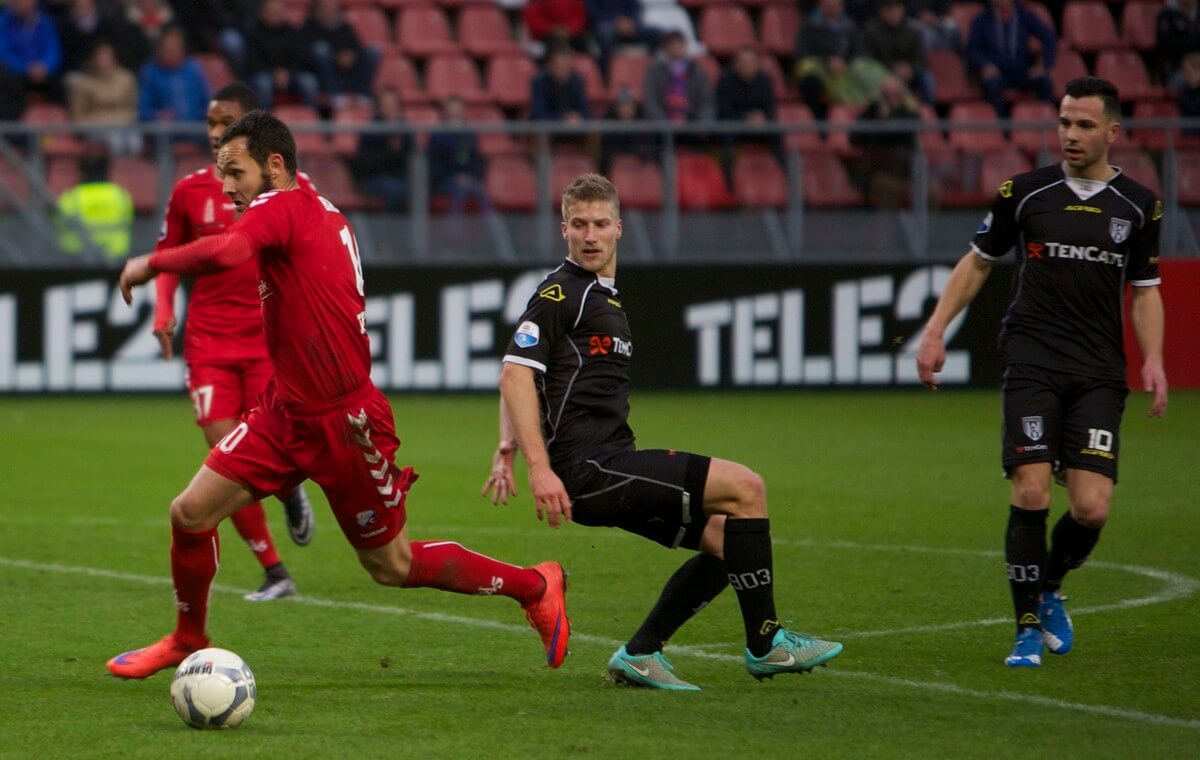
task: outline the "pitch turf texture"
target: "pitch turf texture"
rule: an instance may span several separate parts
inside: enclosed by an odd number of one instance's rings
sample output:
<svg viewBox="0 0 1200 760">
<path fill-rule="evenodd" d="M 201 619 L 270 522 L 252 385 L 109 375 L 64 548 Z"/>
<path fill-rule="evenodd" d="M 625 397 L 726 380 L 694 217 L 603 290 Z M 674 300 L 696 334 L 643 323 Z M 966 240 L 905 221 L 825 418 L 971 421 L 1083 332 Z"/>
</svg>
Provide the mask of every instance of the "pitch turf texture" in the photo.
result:
<svg viewBox="0 0 1200 760">
<path fill-rule="evenodd" d="M 1068 580 L 1077 629 L 1076 650 L 1065 658 L 1048 655 L 1040 671 L 1002 667 L 1012 636 L 1000 548 L 1009 497 L 997 463 L 999 395 L 995 392 L 948 391 L 661 395 L 636 393 L 633 420 L 641 445 L 690 449 L 749 463 L 766 477 L 775 543 L 778 607 L 795 628 L 841 640 L 847 648 L 829 669 L 757 683 L 744 672 L 737 601 L 730 589 L 680 632 L 667 652 L 683 677 L 704 687 L 699 694 L 654 693 L 612 686 L 602 676 L 609 655 L 637 626 L 667 577 L 686 556 L 616 532 L 571 525 L 557 532 L 537 522 L 524 489 L 516 504 L 496 509 L 478 497 L 495 440 L 495 397 L 395 397 L 402 460 L 423 473 L 409 501 L 409 528 L 415 538 L 451 538 L 511 562 L 560 559 L 571 573 L 572 653 L 561 670 L 546 669 L 539 641 L 511 600 L 389 589 L 370 584 L 311 483 L 319 524 L 314 545 L 298 550 L 286 538 L 281 504 L 267 504 L 276 538 L 303 597 L 259 605 L 240 598 L 260 582 L 259 568 L 228 526 L 222 528 L 223 560 L 211 604 L 213 642 L 242 654 L 258 677 L 259 705 L 244 727 L 230 732 L 198 732 L 184 726 L 169 706 L 169 672 L 139 683 L 109 677 L 105 659 L 168 632 L 173 619 L 168 573 L 167 505 L 202 461 L 202 442 L 184 398 L 4 398 L 0 407 L 0 755 L 18 757 L 335 757 L 769 757 L 914 756 L 1165 757 L 1190 754 L 1200 743 L 1199 534 L 1196 527 L 1200 392 L 1175 392 L 1167 419 L 1147 420 L 1145 394 L 1131 398 L 1112 519 L 1092 563 Z M 1065 504 L 1065 492 L 1055 489 L 1055 517 Z"/>
</svg>

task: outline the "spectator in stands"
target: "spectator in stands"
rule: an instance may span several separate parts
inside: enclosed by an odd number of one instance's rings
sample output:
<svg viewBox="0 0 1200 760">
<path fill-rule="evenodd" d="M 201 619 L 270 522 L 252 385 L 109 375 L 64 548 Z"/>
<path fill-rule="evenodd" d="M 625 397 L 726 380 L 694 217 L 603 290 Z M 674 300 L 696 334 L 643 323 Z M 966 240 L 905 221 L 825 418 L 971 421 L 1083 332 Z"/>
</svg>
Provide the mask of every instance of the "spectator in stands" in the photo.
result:
<svg viewBox="0 0 1200 760">
<path fill-rule="evenodd" d="M 149 40 L 156 41 L 165 29 L 174 22 L 174 15 L 170 7 L 162 0 L 132 0 L 128 5 L 127 17 L 131 23 L 141 29 Z"/>
<path fill-rule="evenodd" d="M 990 7 L 976 17 L 971 25 L 966 54 L 969 69 L 980 80 L 985 98 L 1002 118 L 1008 117 L 1009 107 L 1005 95 L 1007 89 L 1031 92 L 1039 99 L 1057 105 L 1049 72 L 1053 68 L 1057 55 L 1057 37 L 1054 29 L 1050 28 L 1034 12 L 1015 4 L 1015 0 L 991 0 Z M 1040 52 L 1036 52 L 1029 42 L 1035 37 L 1040 44 Z"/>
<path fill-rule="evenodd" d="M 613 160 L 619 155 L 631 155 L 642 161 L 656 160 L 659 153 L 659 138 L 655 134 L 643 132 L 606 132 L 601 136 L 600 149 L 600 169 L 605 175 L 610 172 Z M 622 89 L 612 103 L 606 118 L 608 120 L 633 124 L 641 120 L 642 116 L 637 101 L 628 89 Z"/>
<path fill-rule="evenodd" d="M 356 153 L 352 164 L 361 194 L 380 199 L 386 211 L 399 212 L 407 210 L 409 191 L 409 164 L 412 151 L 412 141 L 409 133 L 386 133 L 364 134 L 360 136 Z M 404 121 L 402 103 L 399 95 L 394 89 L 384 88 L 378 96 L 374 121 L 378 124 L 399 124 Z"/>
<path fill-rule="evenodd" d="M 131 71 L 138 71 L 149 55 L 151 47 L 141 30 L 127 21 L 123 15 L 110 15 L 98 7 L 96 0 L 71 0 L 69 7 L 58 20 L 57 25 L 63 52 L 63 72 L 77 71 L 83 68 L 97 40 L 105 39 L 111 42 L 121 66 Z"/>
<path fill-rule="evenodd" d="M 863 37 L 867 55 L 883 64 L 913 92 L 918 93 L 925 102 L 933 104 L 934 100 L 933 80 L 926 67 L 925 52 L 917 25 L 907 17 L 904 0 L 880 0 L 877 15 L 867 22 Z"/>
<path fill-rule="evenodd" d="M 443 129 L 431 135 L 427 150 L 431 183 L 435 195 L 449 197 L 451 214 L 462 214 L 473 199 L 484 210 L 491 208 L 484 182 L 484 168 L 476 134 L 462 130 L 465 110 L 463 102 L 458 96 L 449 96 L 443 105 Z"/>
<path fill-rule="evenodd" d="M 307 106 L 317 108 L 320 91 L 320 85 L 311 58 L 307 53 L 300 31 L 288 21 L 283 0 L 263 0 L 257 19 L 246 35 L 246 64 L 249 80 L 264 107 L 271 108 L 277 95 L 288 94 L 299 97 Z"/>
<path fill-rule="evenodd" d="M 863 57 L 863 46 L 858 29 L 843 8 L 843 0 L 821 0 L 798 33 L 796 48 L 796 75 L 802 97 L 817 118 L 825 119 L 830 104 L 861 105 L 876 95 L 879 83 L 886 74 L 886 69 L 879 63 Z"/>
<path fill-rule="evenodd" d="M 69 111 L 72 120 L 77 123 L 100 124 L 118 127 L 128 127 L 137 121 L 137 83 L 133 73 L 119 65 L 112 43 L 100 39 L 91 48 L 91 54 L 84 69 L 66 74 L 66 83 Z M 116 129 L 104 136 L 110 151 L 118 155 L 129 155 L 139 153 L 142 145 L 140 132 L 126 129 Z"/>
<path fill-rule="evenodd" d="M 79 254 L 90 247 L 113 259 L 124 259 L 129 253 L 134 210 L 131 195 L 125 188 L 108 180 L 108 157 L 102 144 L 88 144 L 80 161 L 81 183 L 63 192 L 57 203 L 59 238 L 59 247 L 64 253 Z"/>
<path fill-rule="evenodd" d="M 320 77 L 322 89 L 337 101 L 360 100 L 369 102 L 371 84 L 379 62 L 379 51 L 363 47 L 354 29 L 342 15 L 341 0 L 317 0 L 302 31 L 309 53 Z"/>
<path fill-rule="evenodd" d="M 672 30 L 663 35 L 661 49 L 657 59 L 647 70 L 644 78 L 643 91 L 644 108 L 647 118 L 654 120 L 689 121 L 705 121 L 714 118 L 713 88 L 707 76 L 697 63 L 687 56 L 685 36 L 678 31 Z"/>
<path fill-rule="evenodd" d="M 1181 117 L 1192 118 L 1200 117 L 1200 52 L 1185 53 L 1182 59 L 1181 70 L 1183 85 L 1179 89 L 1178 104 Z M 1190 129 L 1183 132 L 1187 137 L 1192 138 L 1200 137 L 1200 130 Z"/>
<path fill-rule="evenodd" d="M 209 96 L 209 90 L 201 68 L 195 60 L 187 55 L 183 31 L 178 26 L 168 26 L 159 37 L 154 58 L 144 66 L 140 74 L 138 102 L 138 117 L 142 122 L 159 121 L 199 122 L 204 120 Z M 202 135 L 190 140 L 207 144 Z"/>
<path fill-rule="evenodd" d="M 956 23 L 950 15 L 950 0 L 909 0 L 907 5 L 910 16 L 915 20 L 917 28 L 922 40 L 922 45 L 925 52 L 942 51 L 958 52 L 960 48 L 960 32 Z"/>
<path fill-rule="evenodd" d="M 919 102 L 909 92 L 899 76 L 890 75 L 881 82 L 878 98 L 870 103 L 859 117 L 858 122 L 863 124 L 880 121 L 911 121 L 913 129 L 887 132 L 869 131 L 851 132 L 850 143 L 859 149 L 858 172 L 864 193 L 870 205 L 881 208 L 893 209 L 898 207 L 907 195 L 913 157 L 916 146 L 916 130 L 920 125 Z"/>
<path fill-rule="evenodd" d="M 642 0 L 585 0 L 587 24 L 599 47 L 601 68 L 607 71 L 607 64 L 614 50 L 629 46 L 643 48 L 648 52 L 653 50 L 660 35 L 659 30 L 644 25 L 642 21 Z"/>
<path fill-rule="evenodd" d="M 547 51 L 566 45 L 579 52 L 586 51 L 587 16 L 583 0 L 529 0 L 522 9 L 522 16 L 529 38 L 543 44 Z"/>
<path fill-rule="evenodd" d="M 1160 60 L 1160 71 L 1163 83 L 1174 92 L 1186 87 L 1185 76 L 1182 66 L 1183 57 L 1189 53 L 1200 52 L 1200 2 L 1196 0 L 1168 0 L 1159 11 L 1156 18 L 1156 51 Z"/>
<path fill-rule="evenodd" d="M 0 64 L 10 76 L 23 80 L 26 91 L 42 94 L 49 99 L 61 101 L 61 81 L 59 77 L 62 61 L 61 45 L 56 26 L 49 15 L 39 9 L 37 0 L 10 0 L 0 15 Z"/>
<path fill-rule="evenodd" d="M 220 50 L 228 59 L 237 76 L 245 78 L 245 33 L 251 20 L 257 15 L 259 0 L 174 0 L 173 5 L 176 17 L 186 30 L 193 49 Z"/>
<path fill-rule="evenodd" d="M 558 48 L 551 51 L 546 58 L 542 72 L 534 76 L 531 82 L 531 120 L 559 120 L 569 122 L 576 122 L 590 118 L 590 111 L 584 82 L 581 76 L 573 70 L 573 55 L 569 48 Z"/>
<path fill-rule="evenodd" d="M 776 101 L 774 84 L 770 76 L 761 70 L 758 53 L 752 45 L 743 45 L 738 50 L 728 66 L 722 74 L 716 89 L 717 118 L 721 120 L 733 120 L 759 124 L 776 120 Z"/>
</svg>

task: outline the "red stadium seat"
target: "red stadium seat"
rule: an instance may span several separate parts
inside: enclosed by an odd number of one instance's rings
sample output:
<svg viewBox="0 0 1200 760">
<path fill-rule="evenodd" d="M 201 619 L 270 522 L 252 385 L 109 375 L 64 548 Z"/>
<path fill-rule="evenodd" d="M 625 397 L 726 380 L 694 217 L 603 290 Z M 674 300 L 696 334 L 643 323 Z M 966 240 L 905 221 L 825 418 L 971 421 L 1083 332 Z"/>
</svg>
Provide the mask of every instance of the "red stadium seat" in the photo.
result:
<svg viewBox="0 0 1200 760">
<path fill-rule="evenodd" d="M 946 138 L 940 128 L 924 129 L 918 138 L 923 151 L 944 151 L 949 149 Z M 921 121 L 925 124 L 936 124 L 939 118 L 933 107 L 927 104 L 921 104 Z"/>
<path fill-rule="evenodd" d="M 1147 101 L 1136 104 L 1133 113 L 1134 119 L 1176 119 L 1180 117 L 1178 105 L 1172 101 Z M 1161 151 L 1165 149 L 1167 144 L 1167 130 L 1162 128 L 1137 128 L 1133 135 L 1134 142 L 1143 148 L 1155 151 Z M 1170 130 L 1172 141 L 1177 147 L 1180 143 L 1181 134 L 1179 129 Z"/>
<path fill-rule="evenodd" d="M 424 125 L 435 125 L 442 122 L 442 116 L 439 108 L 431 105 L 414 105 L 406 107 L 405 120 L 411 124 Z M 427 148 L 429 133 L 421 133 L 414 135 L 414 143 L 421 148 Z"/>
<path fill-rule="evenodd" d="M 735 204 L 735 200 L 727 188 L 724 173 L 716 159 L 710 155 L 681 153 L 677 158 L 677 193 L 680 209 L 685 210 L 722 210 L 732 208 Z"/>
<path fill-rule="evenodd" d="M 949 116 L 951 127 L 949 134 L 949 146 L 973 152 L 982 152 L 1005 149 L 1008 145 L 1003 133 L 998 127 L 984 130 L 975 129 L 969 130 L 953 129 L 958 125 L 995 125 L 997 121 L 996 113 L 989 104 L 982 102 L 955 103 L 951 108 Z"/>
<path fill-rule="evenodd" d="M 377 93 L 384 89 L 396 90 L 405 104 L 424 104 L 430 101 L 429 95 L 423 88 L 415 66 L 408 58 L 393 54 L 385 54 L 376 72 L 372 89 Z"/>
<path fill-rule="evenodd" d="M 396 36 L 401 50 L 407 55 L 422 58 L 442 54 L 458 53 L 458 46 L 454 41 L 446 14 L 441 8 L 431 5 L 411 5 L 401 9 L 396 22 Z"/>
<path fill-rule="evenodd" d="M 468 103 L 491 102 L 491 96 L 483 90 L 478 69 L 475 64 L 469 57 L 459 54 L 433 56 L 428 60 L 426 71 L 426 84 L 428 93 L 436 101 L 440 101 L 451 95 L 456 95 Z"/>
<path fill-rule="evenodd" d="M 175 158 L 174 164 L 173 181 L 177 182 L 182 178 L 198 171 L 210 168 L 214 162 L 213 161 L 211 155 L 203 154 L 189 154 Z"/>
<path fill-rule="evenodd" d="M 381 8 L 363 4 L 345 9 L 345 20 L 354 30 L 363 46 L 383 50 L 394 44 L 391 25 Z"/>
<path fill-rule="evenodd" d="M 851 125 L 855 123 L 861 112 L 861 108 L 847 105 L 834 105 L 828 111 L 826 121 L 831 125 Z M 826 139 L 827 147 L 842 156 L 848 156 L 856 152 L 849 140 L 849 129 L 829 130 Z"/>
<path fill-rule="evenodd" d="M 79 161 L 77 157 L 60 155 L 49 157 L 47 164 L 46 182 L 50 193 L 56 197 L 60 195 L 66 190 L 80 183 L 80 172 Z"/>
<path fill-rule="evenodd" d="M 494 5 L 471 5 L 462 9 L 458 24 L 458 38 L 465 51 L 470 55 L 481 58 L 501 53 L 516 53 L 523 49 L 512 39 L 512 29 L 507 17 L 501 9 Z"/>
<path fill-rule="evenodd" d="M 591 108 L 593 119 L 602 116 L 609 102 L 608 92 L 603 80 L 602 74 L 595 60 L 586 54 L 581 53 L 574 56 L 572 61 L 573 69 L 584 81 L 586 97 Z"/>
<path fill-rule="evenodd" d="M 622 90 L 628 90 L 640 104 L 642 100 L 645 73 L 651 63 L 651 59 L 648 55 L 640 53 L 618 53 L 612 57 L 610 62 L 609 79 L 609 88 L 611 97 L 615 99 Z"/>
<path fill-rule="evenodd" d="M 609 168 L 609 178 L 620 190 L 620 201 L 623 209 L 658 210 L 663 207 L 663 179 L 661 170 L 657 164 L 652 162 L 644 162 L 633 156 L 625 155 L 616 157 Z"/>
<path fill-rule="evenodd" d="M 31 125 L 65 125 L 71 123 L 66 111 L 62 106 L 46 103 L 36 103 L 28 106 L 22 114 L 21 121 Z M 83 145 L 75 136 L 67 132 L 46 133 L 41 136 L 42 150 L 49 156 L 68 156 L 77 157 L 83 153 Z"/>
<path fill-rule="evenodd" d="M 1178 196 L 1180 204 L 1193 207 L 1200 206 L 1200 151 L 1181 151 L 1176 154 L 1176 166 L 1178 185 Z"/>
<path fill-rule="evenodd" d="M 978 90 L 969 81 L 965 62 L 958 54 L 951 51 L 931 51 L 927 57 L 927 65 L 935 80 L 935 101 L 940 104 L 947 104 L 956 102 L 974 100 L 980 97 Z"/>
<path fill-rule="evenodd" d="M 777 121 L 784 124 L 815 125 L 815 120 L 810 110 L 806 105 L 795 103 L 779 104 L 777 112 Z M 824 144 L 818 132 L 814 131 L 797 132 L 789 133 L 786 137 L 786 148 L 804 151 L 824 149 Z"/>
<path fill-rule="evenodd" d="M 480 153 L 485 157 L 502 154 L 520 153 L 521 149 L 507 132 L 479 132 L 478 141 Z M 485 123 L 505 123 L 506 119 L 503 113 L 497 106 L 488 104 L 479 104 L 466 107 L 466 121 Z"/>
<path fill-rule="evenodd" d="M 950 16 L 954 21 L 959 33 L 962 44 L 965 48 L 973 19 L 984 10 L 984 4 L 977 2 L 956 2 L 951 5 Z"/>
<path fill-rule="evenodd" d="M 762 48 L 768 53 L 786 58 L 793 56 L 795 51 L 795 41 L 801 24 L 799 6 L 790 4 L 772 4 L 763 8 L 760 19 L 760 33 L 759 38 Z"/>
<path fill-rule="evenodd" d="M 820 208 L 861 206 L 863 201 L 862 195 L 852 184 L 844 166 L 835 154 L 823 151 L 818 152 L 804 152 L 803 157 L 803 181 L 804 201 L 806 206 Z"/>
<path fill-rule="evenodd" d="M 317 131 L 297 131 L 293 130 L 298 154 L 305 158 L 314 158 L 327 156 L 333 153 L 333 147 L 324 133 Z M 285 105 L 275 107 L 272 112 L 282 121 L 290 127 L 301 125 L 312 125 L 321 123 L 320 118 L 316 111 L 310 107 L 301 105 Z"/>
<path fill-rule="evenodd" d="M 1131 49 L 1103 50 L 1096 57 L 1096 75 L 1112 82 L 1117 87 L 1121 101 L 1153 100 L 1162 99 L 1166 94 L 1162 88 L 1151 84 L 1149 75 L 1139 53 Z"/>
<path fill-rule="evenodd" d="M 1012 144 L 1034 157 L 1044 148 L 1049 150 L 1053 156 L 1058 148 L 1057 126 L 1058 112 L 1053 105 L 1040 101 L 1026 101 L 1013 105 L 1011 117 L 1014 121 L 1044 122 L 1046 126 L 1041 129 L 1015 129 L 1012 134 Z"/>
<path fill-rule="evenodd" d="M 735 162 L 733 172 L 733 184 L 734 194 L 740 204 L 755 208 L 778 208 L 786 206 L 788 201 L 788 188 L 786 175 L 776 159 L 768 153 L 754 152 L 738 156 Z"/>
<path fill-rule="evenodd" d="M 741 45 L 757 45 L 754 28 L 749 15 L 745 8 L 737 4 L 708 5 L 701 12 L 699 36 L 713 55 L 723 58 L 732 56 Z"/>
<path fill-rule="evenodd" d="M 1127 176 L 1151 189 L 1158 197 L 1162 198 L 1162 186 L 1157 167 L 1149 155 L 1138 148 L 1115 148 L 1110 151 L 1110 163 L 1122 169 Z"/>
<path fill-rule="evenodd" d="M 159 179 L 157 166 L 151 161 L 145 158 L 125 156 L 115 158 L 110 162 L 109 177 L 112 182 L 125 188 L 131 195 L 135 210 L 139 213 L 152 213 L 157 210 L 159 193 Z"/>
<path fill-rule="evenodd" d="M 597 169 L 594 161 L 588 155 L 573 151 L 552 153 L 551 160 L 550 182 L 548 187 L 546 200 L 553 207 L 559 206 L 563 190 L 579 175 L 589 173 L 595 173 Z"/>
<path fill-rule="evenodd" d="M 1120 47 L 1122 43 L 1117 34 L 1112 16 L 1105 4 L 1097 0 L 1072 0 L 1063 7 L 1062 42 L 1073 49 L 1082 53 L 1095 52 L 1103 49 Z"/>
<path fill-rule="evenodd" d="M 537 66 L 525 53 L 495 55 L 489 61 L 487 67 L 487 91 L 493 100 L 503 108 L 528 110 L 531 96 L 531 81 L 537 73 Z"/>
<path fill-rule="evenodd" d="M 710 85 L 710 89 L 714 89 L 719 81 L 721 73 L 721 65 L 714 56 L 707 54 L 695 56 L 695 62 L 708 79 Z"/>
<path fill-rule="evenodd" d="M 373 110 L 369 107 L 359 105 L 336 107 L 333 114 L 333 124 L 341 126 L 362 125 L 372 122 L 374 117 Z M 347 131 L 337 132 L 332 135 L 332 143 L 336 152 L 343 156 L 348 157 L 354 155 L 358 147 L 359 135 L 357 131 L 352 129 Z"/>
<path fill-rule="evenodd" d="M 1156 33 L 1157 14 L 1163 4 L 1156 2 L 1127 2 L 1123 9 L 1121 26 L 1123 31 L 1123 40 L 1125 44 L 1139 51 L 1153 50 L 1157 42 Z"/>
<path fill-rule="evenodd" d="M 774 85 L 774 89 L 777 102 L 790 101 L 797 99 L 787 90 L 785 77 L 777 57 L 763 52 L 760 56 L 760 69 L 770 77 Z M 714 88 L 718 80 L 712 81 Z"/>
<path fill-rule="evenodd" d="M 343 212 L 353 212 L 377 206 L 378 202 L 360 195 L 356 190 L 351 175 L 347 167 L 340 159 L 330 158 L 325 160 L 311 162 L 303 165 L 304 172 L 308 173 L 312 182 L 322 196 L 326 198 Z"/>
<path fill-rule="evenodd" d="M 209 53 L 198 53 L 193 56 L 201 68 L 210 92 L 214 92 L 234 81 L 235 77 L 227 60 L 221 55 Z"/>
<path fill-rule="evenodd" d="M 1001 185 L 1015 175 L 1032 170 L 1032 162 L 1021 152 L 1012 147 L 1008 149 L 986 154 L 981 168 L 980 192 L 982 197 L 980 203 L 985 205 L 994 196 Z"/>
<path fill-rule="evenodd" d="M 537 207 L 537 179 L 535 171 L 526 158 L 521 156 L 501 155 L 494 157 L 489 161 L 485 178 L 485 185 L 494 207 L 499 211 L 533 212 Z"/>
<path fill-rule="evenodd" d="M 1056 95 L 1059 99 L 1064 95 L 1066 84 L 1073 79 L 1089 75 L 1088 70 L 1080 54 L 1075 51 L 1060 45 L 1056 62 L 1050 73 Z"/>
</svg>

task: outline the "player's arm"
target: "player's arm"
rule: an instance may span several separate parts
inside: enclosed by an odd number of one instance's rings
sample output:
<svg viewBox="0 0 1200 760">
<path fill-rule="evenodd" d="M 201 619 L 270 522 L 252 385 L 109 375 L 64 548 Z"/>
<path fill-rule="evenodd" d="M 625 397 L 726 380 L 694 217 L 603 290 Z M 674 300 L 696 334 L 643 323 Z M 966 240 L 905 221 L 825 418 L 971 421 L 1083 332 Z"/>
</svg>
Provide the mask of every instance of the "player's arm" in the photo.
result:
<svg viewBox="0 0 1200 760">
<path fill-rule="evenodd" d="M 517 496 L 513 468 L 517 445 L 516 436 L 503 399 L 502 397 L 499 406 L 499 442 L 493 457 L 492 468 L 481 492 L 482 496 L 491 498 L 493 505 L 507 504 L 509 496 Z"/>
<path fill-rule="evenodd" d="M 1132 287 L 1130 313 L 1134 331 L 1144 358 L 1141 375 L 1144 390 L 1155 394 L 1148 416 L 1161 417 L 1165 412 L 1168 401 L 1168 386 L 1163 361 L 1163 343 L 1165 315 L 1161 294 L 1157 286 L 1140 287 Z"/>
<path fill-rule="evenodd" d="M 202 238 L 190 243 L 127 259 L 119 283 L 122 295 L 127 304 L 132 304 L 132 288 L 148 282 L 161 272 L 193 275 L 210 273 L 234 267 L 250 259 L 256 253 L 250 237 L 235 228 L 220 235 Z"/>
<path fill-rule="evenodd" d="M 163 358 L 168 359 L 172 358 L 173 352 L 172 342 L 177 323 L 174 307 L 175 296 L 180 280 L 179 275 L 172 273 L 163 273 L 155 279 L 156 293 L 155 312 L 153 333 L 159 342 Z M 178 246 L 187 241 L 188 221 L 183 209 L 178 189 L 171 195 L 164 218 L 161 234 L 156 247 L 156 251 Z"/>
<path fill-rule="evenodd" d="M 973 250 L 964 255 L 955 267 L 937 304 L 933 314 L 925 326 L 917 356 L 918 373 L 921 382 L 930 389 L 937 389 L 936 373 L 942 370 L 946 357 L 944 334 L 947 326 L 975 297 L 990 273 L 994 261 L 984 258 Z"/>
<path fill-rule="evenodd" d="M 499 382 L 502 403 L 507 413 L 517 445 L 523 454 L 529 469 L 529 481 L 539 520 L 545 515 L 551 527 L 558 527 L 561 523 L 572 519 L 570 500 L 561 481 L 551 468 L 548 451 L 541 433 L 540 416 L 540 405 L 537 393 L 533 368 L 509 362 L 505 362 Z"/>
</svg>

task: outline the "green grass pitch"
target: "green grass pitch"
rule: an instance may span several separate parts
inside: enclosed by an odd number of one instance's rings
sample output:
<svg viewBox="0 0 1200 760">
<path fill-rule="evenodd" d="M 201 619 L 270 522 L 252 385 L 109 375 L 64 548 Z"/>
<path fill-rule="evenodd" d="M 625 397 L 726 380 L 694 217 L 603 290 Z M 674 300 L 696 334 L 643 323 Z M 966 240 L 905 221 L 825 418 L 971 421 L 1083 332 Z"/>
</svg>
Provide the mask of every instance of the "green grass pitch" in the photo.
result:
<svg viewBox="0 0 1200 760">
<path fill-rule="evenodd" d="M 1013 633 L 1000 553 L 1009 493 L 999 474 L 999 393 L 947 391 L 633 395 L 633 424 L 642 446 L 687 449 L 746 462 L 765 476 L 772 517 L 779 611 L 795 628 L 844 641 L 845 654 L 813 675 L 755 682 L 740 665 L 741 625 L 733 592 L 727 591 L 680 632 L 667 651 L 682 676 L 704 687 L 699 694 L 650 693 L 615 687 L 602 678 L 608 655 L 637 627 L 667 577 L 686 556 L 616 532 L 572 526 L 556 531 L 536 522 L 528 494 L 499 509 L 478 497 L 495 441 L 495 396 L 402 396 L 393 398 L 402 445 L 399 460 L 423 473 L 409 500 L 409 531 L 413 537 L 451 539 L 518 564 L 558 558 L 571 571 L 572 654 L 558 672 L 545 668 L 540 643 L 511 600 L 389 589 L 370 584 L 312 485 L 319 526 L 313 546 L 299 550 L 286 540 L 281 504 L 267 505 L 281 554 L 299 584 L 301 599 L 257 605 L 240 598 L 261 579 L 257 565 L 229 527 L 223 528 L 223 561 L 210 607 L 213 642 L 242 654 L 256 673 L 260 693 L 254 715 L 235 732 L 199 732 L 186 728 L 169 706 L 169 673 L 138 683 L 108 677 L 105 659 L 168 632 L 174 618 L 169 585 L 167 507 L 203 459 L 202 443 L 185 398 L 3 398 L 0 409 L 0 757 L 559 757 L 760 757 L 916 756 L 1163 757 L 1186 755 L 1200 745 L 1200 532 L 1197 528 L 1200 392 L 1175 392 L 1167 418 L 1149 421 L 1145 394 L 1132 395 L 1123 430 L 1121 476 L 1110 523 L 1091 563 L 1067 580 L 1077 631 L 1076 651 L 1033 672 L 1002 667 Z M 1054 518 L 1065 506 L 1065 493 L 1056 488 Z"/>
</svg>

